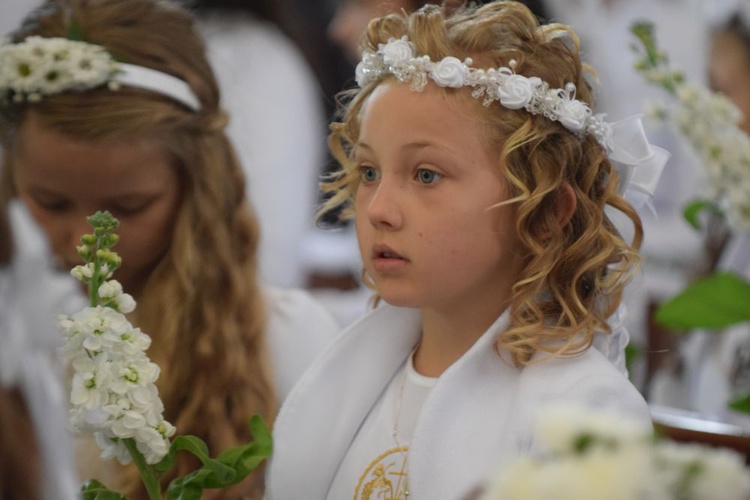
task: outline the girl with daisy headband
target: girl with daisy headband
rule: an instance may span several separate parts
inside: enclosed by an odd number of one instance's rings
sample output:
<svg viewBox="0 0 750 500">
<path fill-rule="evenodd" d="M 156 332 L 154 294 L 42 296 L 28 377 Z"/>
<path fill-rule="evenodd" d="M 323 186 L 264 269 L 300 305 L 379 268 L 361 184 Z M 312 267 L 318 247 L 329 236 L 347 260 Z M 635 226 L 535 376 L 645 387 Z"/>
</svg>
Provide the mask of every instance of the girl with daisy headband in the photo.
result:
<svg viewBox="0 0 750 500">
<path fill-rule="evenodd" d="M 654 179 L 638 170 L 662 167 L 667 155 L 649 145 L 637 120 L 612 125 L 594 111 L 575 32 L 563 25 L 541 25 L 527 8 L 517 2 L 496 2 L 452 11 L 431 4 L 412 14 L 391 14 L 371 21 L 363 40 L 363 54 L 356 76 L 359 87 L 343 99 L 342 121 L 332 124 L 328 143 L 341 166 L 322 186 L 330 196 L 321 213 L 343 205 L 343 213 L 354 219 L 367 282 L 376 293 L 381 305 L 346 330 L 304 375 L 282 407 L 274 429 L 274 452 L 267 476 L 267 497 L 274 500 L 305 498 L 360 498 L 463 499 L 481 485 L 485 476 L 506 460 L 536 451 L 532 423 L 550 402 L 564 400 L 592 409 L 611 409 L 650 427 L 649 409 L 642 396 L 601 350 L 590 346 L 608 335 L 625 286 L 638 263 L 642 230 L 638 213 L 623 196 L 628 181 L 647 192 Z M 626 241 L 610 217 L 614 209 L 632 224 L 633 239 Z"/>
<path fill-rule="evenodd" d="M 304 291 L 271 289 L 259 282 L 257 257 L 260 227 L 246 196 L 243 172 L 225 132 L 227 116 L 220 106 L 220 94 L 192 15 L 175 4 L 149 0 L 65 0 L 48 3 L 31 13 L 24 24 L 0 50 L 0 59 L 14 64 L 0 65 L 0 137 L 3 152 L 1 205 L 20 197 L 46 234 L 52 251 L 64 270 L 82 263 L 76 251 L 81 235 L 91 232 L 85 218 L 99 210 L 108 210 L 120 221 L 117 251 L 124 263 L 113 275 L 139 304 L 127 319 L 153 338 L 147 356 L 162 369 L 156 384 L 165 408 L 164 418 L 175 426 L 179 435 L 196 435 L 208 443 L 212 457 L 233 445 L 249 441 L 247 420 L 257 413 L 271 424 L 280 403 L 300 373 L 339 329 L 329 313 Z M 100 459 L 98 446 L 88 438 L 80 445 L 79 472 L 81 479 L 95 478 L 131 499 L 147 498 L 135 468 Z M 262 473 L 256 473 L 232 489 L 206 492 L 204 498 L 261 498 Z M 198 465 L 178 456 L 179 464 L 174 473 L 181 476 Z M 161 481 L 165 487 L 173 477 L 165 474 Z"/>
</svg>

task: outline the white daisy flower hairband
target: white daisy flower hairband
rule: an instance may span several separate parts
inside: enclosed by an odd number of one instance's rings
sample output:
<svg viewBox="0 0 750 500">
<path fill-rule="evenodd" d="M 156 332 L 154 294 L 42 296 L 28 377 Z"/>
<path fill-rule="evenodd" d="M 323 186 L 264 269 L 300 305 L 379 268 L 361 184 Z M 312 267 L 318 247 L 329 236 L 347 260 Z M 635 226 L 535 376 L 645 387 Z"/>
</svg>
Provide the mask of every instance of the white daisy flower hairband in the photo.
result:
<svg viewBox="0 0 750 500">
<path fill-rule="evenodd" d="M 538 77 L 527 77 L 515 73 L 516 62 L 512 59 L 507 67 L 484 69 L 471 67 L 471 57 L 462 61 L 450 55 L 434 63 L 428 55 L 417 55 L 414 46 L 405 35 L 399 39 L 391 38 L 384 44 L 379 44 L 376 52 L 365 50 L 356 70 L 356 82 L 361 89 L 388 73 L 394 75 L 399 82 L 409 82 L 411 90 L 422 91 L 429 79 L 439 86 L 452 88 L 473 87 L 472 96 L 481 99 L 486 107 L 497 101 L 505 108 L 514 110 L 523 109 L 532 114 L 540 114 L 553 121 L 557 121 L 570 131 L 580 137 L 591 135 L 600 143 L 620 175 L 620 191 L 623 195 L 626 190 L 642 193 L 633 197 L 646 199 L 630 201 L 641 205 L 651 198 L 664 166 L 670 155 L 664 150 L 648 143 L 639 117 L 633 117 L 614 123 L 604 121 L 604 114 L 594 114 L 586 102 L 575 99 L 576 87 L 572 82 L 567 84 L 564 89 L 552 88 Z"/>
<path fill-rule="evenodd" d="M 167 96 L 195 111 L 200 111 L 200 102 L 186 82 L 174 76 L 146 67 L 118 62 L 101 46 L 86 42 L 55 37 L 49 38 L 32 36 L 19 43 L 5 43 L 0 46 L 0 103 L 37 102 L 44 97 L 71 91 L 81 91 L 106 86 L 114 91 L 124 85 L 146 89 Z"/>
</svg>

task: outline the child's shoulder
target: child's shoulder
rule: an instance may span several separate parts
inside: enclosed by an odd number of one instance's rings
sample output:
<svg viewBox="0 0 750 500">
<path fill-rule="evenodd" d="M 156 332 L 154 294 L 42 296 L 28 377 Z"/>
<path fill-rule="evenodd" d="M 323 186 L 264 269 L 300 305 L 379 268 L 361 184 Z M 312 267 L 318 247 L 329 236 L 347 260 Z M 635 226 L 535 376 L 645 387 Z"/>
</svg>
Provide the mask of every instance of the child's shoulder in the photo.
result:
<svg viewBox="0 0 750 500">
<path fill-rule="evenodd" d="M 593 376 L 613 376 L 620 379 L 627 380 L 613 363 L 597 349 L 591 347 L 578 354 L 562 355 L 556 356 L 540 353 L 535 356 L 530 364 L 523 369 L 523 376 L 530 378 L 547 378 L 554 377 L 555 383 L 564 385 L 570 381 Z"/>
<path fill-rule="evenodd" d="M 580 354 L 572 356 L 561 356 L 539 361 L 524 368 L 521 373 L 519 391 L 521 398 L 528 398 L 530 403 L 538 405 L 561 400 L 579 404 L 590 409 L 614 409 L 644 420 L 649 420 L 649 411 L 647 403 L 636 387 L 602 354 L 598 350 L 591 348 Z"/>
</svg>

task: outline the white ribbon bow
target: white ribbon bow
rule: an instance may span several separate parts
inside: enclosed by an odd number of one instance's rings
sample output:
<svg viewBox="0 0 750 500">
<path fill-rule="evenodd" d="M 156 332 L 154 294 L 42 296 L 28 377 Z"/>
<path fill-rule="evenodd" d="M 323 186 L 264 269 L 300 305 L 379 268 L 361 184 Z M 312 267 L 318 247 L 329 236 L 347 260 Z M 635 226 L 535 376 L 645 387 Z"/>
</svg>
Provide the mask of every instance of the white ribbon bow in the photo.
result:
<svg viewBox="0 0 750 500">
<path fill-rule="evenodd" d="M 636 115 L 611 124 L 613 150 L 608 156 L 619 176 L 619 193 L 627 198 L 635 208 L 639 209 L 646 205 L 653 211 L 651 200 L 664 168 L 671 154 L 664 149 L 650 144 L 644 130 L 640 115 Z"/>
</svg>

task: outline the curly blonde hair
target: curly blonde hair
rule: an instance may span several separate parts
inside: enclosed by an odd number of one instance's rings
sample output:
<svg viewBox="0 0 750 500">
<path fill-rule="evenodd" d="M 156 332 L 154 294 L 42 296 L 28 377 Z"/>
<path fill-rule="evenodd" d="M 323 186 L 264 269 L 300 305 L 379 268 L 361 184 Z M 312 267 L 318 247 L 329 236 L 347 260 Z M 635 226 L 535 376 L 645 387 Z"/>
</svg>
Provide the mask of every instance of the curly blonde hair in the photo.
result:
<svg viewBox="0 0 750 500">
<path fill-rule="evenodd" d="M 535 353 L 572 354 L 588 349 L 596 332 L 611 332 L 606 320 L 620 304 L 623 289 L 638 264 L 643 225 L 634 209 L 618 192 L 618 177 L 600 144 L 591 135 L 581 139 L 556 122 L 521 110 L 504 109 L 497 101 L 486 108 L 470 95 L 471 89 L 446 89 L 442 91 L 473 103 L 487 132 L 483 138 L 491 149 L 500 152 L 497 166 L 510 186 L 510 199 L 503 204 L 514 203 L 517 216 L 515 229 L 525 250 L 524 265 L 512 289 L 509 329 L 498 338 L 497 347 L 510 353 L 517 366 L 530 363 Z M 553 88 L 564 88 L 569 81 L 577 86 L 576 98 L 592 105 L 592 91 L 585 78 L 593 72 L 580 59 L 578 37 L 569 27 L 557 24 L 540 25 L 536 17 L 523 4 L 507 1 L 453 9 L 429 5 L 412 14 L 393 14 L 372 20 L 363 39 L 363 48 L 374 52 L 389 39 L 407 35 L 418 53 L 437 61 L 449 55 L 462 59 L 472 57 L 475 67 L 507 67 L 514 58 L 516 74 L 539 77 Z M 360 178 L 352 158 L 353 146 L 359 139 L 361 109 L 373 90 L 383 81 L 383 77 L 365 87 L 340 94 L 341 121 L 332 124 L 328 145 L 341 167 L 326 178 L 321 187 L 330 196 L 319 214 L 339 208 L 344 219 L 353 216 L 353 200 Z M 606 205 L 626 214 L 635 228 L 633 242 L 626 242 L 605 212 Z M 577 204 L 569 222 L 558 218 L 561 190 L 567 183 L 572 189 Z"/>
<path fill-rule="evenodd" d="M 278 409 L 267 359 L 266 332 L 266 308 L 257 276 L 256 254 L 260 228 L 245 196 L 245 184 L 242 170 L 224 131 L 227 117 L 219 107 L 219 90 L 191 14 L 175 5 L 151 0 L 68 0 L 48 4 L 35 12 L 15 35 L 16 42 L 32 35 L 64 38 L 72 21 L 90 42 L 102 45 L 118 59 L 174 75 L 187 82 L 201 102 L 200 112 L 190 111 L 166 96 L 125 86 L 116 92 L 100 89 L 49 96 L 37 103 L 18 105 L 6 111 L 0 127 L 5 153 L 4 184 L 14 186 L 14 136 L 31 108 L 44 126 L 73 138 L 94 142 L 143 136 L 159 138 L 172 155 L 181 182 L 182 198 L 171 239 L 171 245 L 138 295 L 139 305 L 132 320 L 154 339 L 148 355 L 163 368 L 157 385 L 165 407 L 165 418 L 175 425 L 179 434 L 194 434 L 205 440 L 213 454 L 249 439 L 248 418 L 258 413 L 270 423 Z M 232 490 L 206 492 L 203 498 L 260 498 L 262 494 L 261 470 Z M 117 474 L 128 498 L 147 498 L 133 467 Z M 177 469 L 182 475 L 197 464 L 186 460 Z M 163 478 L 165 487 L 172 476 Z"/>
</svg>

